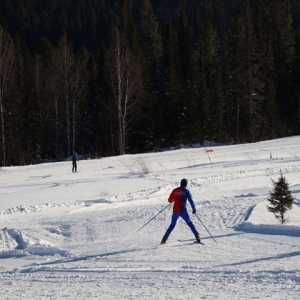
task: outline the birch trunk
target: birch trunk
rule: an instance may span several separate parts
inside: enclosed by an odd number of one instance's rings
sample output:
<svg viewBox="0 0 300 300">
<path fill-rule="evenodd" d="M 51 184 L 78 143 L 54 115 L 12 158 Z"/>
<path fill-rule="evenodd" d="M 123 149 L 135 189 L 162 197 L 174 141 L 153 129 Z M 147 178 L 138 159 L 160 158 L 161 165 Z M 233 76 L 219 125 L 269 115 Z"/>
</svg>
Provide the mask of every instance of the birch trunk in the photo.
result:
<svg viewBox="0 0 300 300">
<path fill-rule="evenodd" d="M 137 79 L 138 77 L 138 70 L 135 63 L 134 58 L 126 43 L 117 29 L 115 32 L 115 43 L 113 49 L 112 48 L 111 62 L 109 66 L 109 78 L 116 110 L 112 109 L 111 114 L 116 117 L 118 124 L 118 132 L 119 154 L 122 155 L 126 153 L 126 133 L 128 124 L 130 123 L 134 114 L 138 102 L 137 98 L 139 84 Z"/>
</svg>

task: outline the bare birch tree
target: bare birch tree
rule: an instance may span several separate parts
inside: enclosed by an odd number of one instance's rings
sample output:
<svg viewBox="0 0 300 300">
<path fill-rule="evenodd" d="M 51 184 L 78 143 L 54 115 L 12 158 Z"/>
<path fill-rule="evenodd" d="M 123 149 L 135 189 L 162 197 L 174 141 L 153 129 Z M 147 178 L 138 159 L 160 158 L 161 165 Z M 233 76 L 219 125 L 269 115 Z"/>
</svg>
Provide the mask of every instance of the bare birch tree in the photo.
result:
<svg viewBox="0 0 300 300">
<path fill-rule="evenodd" d="M 77 61 L 69 43 L 67 41 L 67 36 L 65 32 L 60 41 L 57 53 L 58 57 L 57 62 L 60 76 L 62 80 L 62 94 L 65 119 L 66 140 L 67 146 L 67 155 L 71 155 L 71 151 L 75 151 L 76 137 L 77 111 L 79 103 L 82 98 L 82 93 L 85 85 L 83 83 L 84 77 L 81 64 Z"/>
<path fill-rule="evenodd" d="M 4 111 L 4 103 L 3 103 L 5 95 L 7 85 L 9 78 L 11 74 L 14 61 L 14 46 L 13 41 L 8 32 L 3 29 L 0 24 L 0 113 L 1 123 L 2 145 L 2 165 L 5 166 L 6 164 L 6 143 L 5 138 L 6 134 L 5 130 Z"/>
<path fill-rule="evenodd" d="M 115 109 L 113 109 L 112 113 L 116 118 L 118 125 L 118 132 L 119 154 L 121 155 L 125 154 L 126 144 L 126 130 L 129 124 L 132 120 L 134 116 L 134 113 L 139 102 L 138 93 L 140 87 L 139 80 L 139 71 L 134 57 L 125 40 L 121 35 L 120 31 L 116 29 L 114 39 L 114 45 L 111 52 L 109 71 L 109 82 L 112 92 Z"/>
<path fill-rule="evenodd" d="M 59 43 L 58 52 L 58 58 L 57 63 L 60 70 L 60 75 L 62 79 L 62 96 L 65 107 L 65 122 L 67 149 L 67 155 L 71 155 L 70 146 L 70 90 L 70 78 L 72 70 L 73 60 L 73 54 L 67 41 L 67 36 L 65 31 Z"/>
</svg>

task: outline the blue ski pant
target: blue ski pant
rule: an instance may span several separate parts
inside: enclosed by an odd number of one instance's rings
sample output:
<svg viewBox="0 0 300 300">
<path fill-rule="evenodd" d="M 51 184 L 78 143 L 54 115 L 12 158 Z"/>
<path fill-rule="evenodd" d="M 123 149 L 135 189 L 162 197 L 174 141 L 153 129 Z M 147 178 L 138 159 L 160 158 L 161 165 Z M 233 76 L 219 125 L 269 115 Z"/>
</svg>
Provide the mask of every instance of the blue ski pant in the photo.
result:
<svg viewBox="0 0 300 300">
<path fill-rule="evenodd" d="M 172 214 L 171 223 L 165 234 L 163 238 L 163 240 L 167 240 L 169 236 L 175 227 L 178 219 L 180 217 L 183 219 L 190 228 L 194 235 L 198 237 L 199 233 L 196 229 L 187 212 L 182 212 L 184 213 L 174 213 Z"/>
</svg>

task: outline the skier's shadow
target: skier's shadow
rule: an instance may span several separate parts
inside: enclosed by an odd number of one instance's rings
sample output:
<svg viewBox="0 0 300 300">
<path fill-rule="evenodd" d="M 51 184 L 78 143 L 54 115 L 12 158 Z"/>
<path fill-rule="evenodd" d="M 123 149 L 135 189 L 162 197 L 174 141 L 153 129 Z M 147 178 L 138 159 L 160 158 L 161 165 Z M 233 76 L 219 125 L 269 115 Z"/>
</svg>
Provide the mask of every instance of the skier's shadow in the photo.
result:
<svg viewBox="0 0 300 300">
<path fill-rule="evenodd" d="M 222 235 L 214 236 L 214 238 L 222 238 L 227 237 L 225 238 L 232 236 L 234 236 L 243 235 L 247 233 L 241 232 L 237 233 L 235 233 Z M 178 241 L 183 242 L 195 241 L 195 239 L 193 238 L 189 239 L 181 239 Z M 201 237 L 201 240 L 206 240 L 213 239 L 209 236 L 205 237 Z"/>
</svg>

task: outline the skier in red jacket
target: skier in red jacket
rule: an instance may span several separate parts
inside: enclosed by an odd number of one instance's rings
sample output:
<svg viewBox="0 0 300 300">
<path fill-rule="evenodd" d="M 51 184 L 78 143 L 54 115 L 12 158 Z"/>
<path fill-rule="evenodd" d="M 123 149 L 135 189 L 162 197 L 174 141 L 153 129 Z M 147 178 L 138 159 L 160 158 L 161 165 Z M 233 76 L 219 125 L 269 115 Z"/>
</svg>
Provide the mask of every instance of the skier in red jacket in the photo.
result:
<svg viewBox="0 0 300 300">
<path fill-rule="evenodd" d="M 196 238 L 196 240 L 199 244 L 201 242 L 199 233 L 196 229 L 188 214 L 186 206 L 187 199 L 188 200 L 192 208 L 193 215 L 196 211 L 194 202 L 190 192 L 188 189 L 186 189 L 188 183 L 187 179 L 182 179 L 180 183 L 180 187 L 174 189 L 171 193 L 167 202 L 174 203 L 173 208 L 173 212 L 170 225 L 162 239 L 161 244 L 165 244 L 169 236 L 175 227 L 178 219 L 180 216 L 190 228 Z"/>
</svg>

